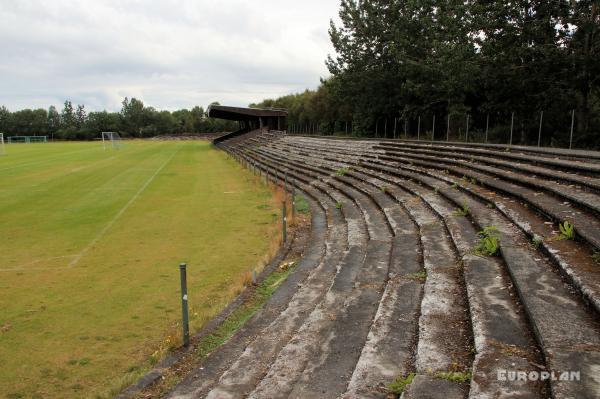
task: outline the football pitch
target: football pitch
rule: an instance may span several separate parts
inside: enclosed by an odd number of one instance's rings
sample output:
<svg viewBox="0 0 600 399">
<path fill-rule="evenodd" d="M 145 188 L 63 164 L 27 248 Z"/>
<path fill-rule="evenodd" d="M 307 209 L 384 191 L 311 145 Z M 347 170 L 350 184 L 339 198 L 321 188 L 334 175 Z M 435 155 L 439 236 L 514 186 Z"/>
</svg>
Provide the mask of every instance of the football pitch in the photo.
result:
<svg viewBox="0 0 600 399">
<path fill-rule="evenodd" d="M 100 142 L 77 143 L 15 144 L 7 146 L 7 154 L 0 157 L 0 391 L 7 398 L 41 398 L 102 397 L 109 394 L 108 390 L 129 383 L 161 355 L 161 351 L 173 344 L 178 328 L 175 323 L 180 319 L 179 262 L 187 262 L 192 325 L 196 328 L 224 307 L 239 290 L 247 272 L 257 267 L 272 248 L 277 226 L 277 212 L 272 192 L 255 177 L 208 143 L 197 141 L 125 141 L 120 149 L 104 149 Z"/>
</svg>

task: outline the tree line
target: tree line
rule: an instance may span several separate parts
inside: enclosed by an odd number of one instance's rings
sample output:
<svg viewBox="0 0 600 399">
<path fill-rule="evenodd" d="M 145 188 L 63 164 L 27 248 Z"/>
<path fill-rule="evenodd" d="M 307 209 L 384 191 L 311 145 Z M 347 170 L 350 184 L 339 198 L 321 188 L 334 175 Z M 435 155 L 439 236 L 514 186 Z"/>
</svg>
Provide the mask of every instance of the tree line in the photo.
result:
<svg viewBox="0 0 600 399">
<path fill-rule="evenodd" d="M 96 138 L 104 131 L 118 132 L 122 137 L 150 137 L 165 134 L 207 133 L 237 130 L 237 124 L 228 121 L 207 117 L 202 107 L 196 106 L 190 110 L 182 109 L 171 112 L 165 110 L 161 111 L 149 106 L 145 106 L 141 100 L 126 97 L 122 102 L 121 112 L 112 112 L 104 111 L 87 113 L 84 104 L 74 106 L 71 101 L 66 100 L 60 113 L 55 106 L 51 106 L 47 109 L 25 109 L 11 112 L 4 106 L 0 107 L 0 132 L 6 136 L 27 135 L 48 136 L 53 139 L 76 140 L 88 140 Z"/>
<path fill-rule="evenodd" d="M 565 146 L 572 126 L 576 145 L 580 147 L 600 146 L 600 13 L 598 0 L 519 0 L 508 2 L 485 0 L 342 0 L 339 13 L 341 24 L 331 22 L 329 33 L 335 52 L 325 60 L 331 76 L 321 82 L 317 90 L 265 100 L 252 106 L 284 107 L 289 109 L 289 126 L 297 131 L 332 134 L 348 132 L 361 136 L 414 134 L 440 139 L 465 137 L 467 130 L 475 136 L 489 133 L 489 141 L 506 142 L 509 131 L 514 131 L 514 143 L 536 144 L 540 133 L 541 145 Z"/>
</svg>

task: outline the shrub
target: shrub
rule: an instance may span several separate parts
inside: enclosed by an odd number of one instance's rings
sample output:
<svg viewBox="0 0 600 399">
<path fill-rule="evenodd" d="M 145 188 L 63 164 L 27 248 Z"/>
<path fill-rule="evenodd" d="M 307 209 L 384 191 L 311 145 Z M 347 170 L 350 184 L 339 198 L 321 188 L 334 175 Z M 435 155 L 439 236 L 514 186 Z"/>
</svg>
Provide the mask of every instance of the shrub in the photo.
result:
<svg viewBox="0 0 600 399">
<path fill-rule="evenodd" d="M 393 393 L 397 395 L 398 395 L 402 394 L 405 389 L 412 381 L 415 375 L 414 373 L 410 373 L 407 377 L 399 377 L 390 384 L 388 385 L 388 389 Z"/>
<path fill-rule="evenodd" d="M 500 241 L 498 235 L 498 229 L 494 226 L 488 226 L 478 233 L 480 238 L 479 243 L 474 249 L 475 254 L 483 256 L 494 256 L 498 254 Z"/>
<path fill-rule="evenodd" d="M 561 224 L 559 224 L 560 236 L 561 239 L 573 240 L 575 237 L 574 225 L 568 222 L 569 221 L 565 221 Z"/>
</svg>

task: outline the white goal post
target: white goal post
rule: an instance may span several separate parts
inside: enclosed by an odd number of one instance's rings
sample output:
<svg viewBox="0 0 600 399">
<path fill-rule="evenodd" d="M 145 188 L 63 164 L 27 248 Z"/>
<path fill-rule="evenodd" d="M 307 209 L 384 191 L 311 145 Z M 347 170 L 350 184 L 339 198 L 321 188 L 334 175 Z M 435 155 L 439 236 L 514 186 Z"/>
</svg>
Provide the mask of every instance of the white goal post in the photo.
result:
<svg viewBox="0 0 600 399">
<path fill-rule="evenodd" d="M 0 156 L 6 154 L 5 150 L 4 135 L 3 133 L 0 133 Z"/>
<path fill-rule="evenodd" d="M 120 144 L 121 139 L 119 134 L 115 132 L 102 132 L 102 137 L 103 147 L 105 151 L 107 147 L 107 144 L 111 146 L 113 149 L 117 149 L 121 147 L 121 142 Z"/>
</svg>

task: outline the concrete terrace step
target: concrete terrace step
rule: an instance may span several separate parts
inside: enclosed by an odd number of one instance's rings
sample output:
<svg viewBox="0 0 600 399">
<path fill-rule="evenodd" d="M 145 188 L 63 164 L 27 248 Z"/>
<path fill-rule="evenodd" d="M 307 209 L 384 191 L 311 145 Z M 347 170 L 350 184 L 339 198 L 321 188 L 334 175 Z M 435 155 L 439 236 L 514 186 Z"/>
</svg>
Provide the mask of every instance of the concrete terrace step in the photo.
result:
<svg viewBox="0 0 600 399">
<path fill-rule="evenodd" d="M 519 329 L 509 327 L 518 325 L 514 319 L 518 311 L 513 310 L 511 317 L 499 317 L 498 310 L 493 310 L 487 309 L 487 314 L 480 309 L 484 308 L 490 298 L 495 299 L 490 304 L 496 304 L 503 303 L 505 307 L 510 301 L 508 294 L 502 291 L 502 285 L 498 286 L 497 274 L 493 272 L 499 268 L 495 267 L 491 272 L 487 274 L 490 287 L 489 289 L 495 289 L 495 297 L 485 296 L 479 300 L 478 317 L 479 323 L 483 324 L 482 320 L 493 325 L 493 327 L 504 326 L 499 334 L 495 334 L 495 330 L 491 326 L 487 329 L 480 326 L 475 329 L 476 332 L 484 332 L 494 338 L 491 338 L 480 333 L 476 341 L 480 344 L 478 349 L 482 347 L 482 342 L 488 343 L 503 343 L 496 335 L 501 335 L 504 339 L 504 345 L 520 353 L 529 353 L 529 358 L 535 358 L 535 352 L 527 352 L 526 344 L 529 343 Z M 388 192 L 395 197 L 406 196 L 402 201 L 412 208 L 419 203 L 414 201 L 415 197 L 402 190 L 398 191 L 389 183 L 398 183 L 398 181 L 391 181 L 387 178 L 385 181 L 373 179 L 366 175 L 359 175 L 359 180 L 368 181 L 379 193 L 379 187 L 386 187 Z M 507 349 L 503 347 L 495 351 L 490 350 L 493 346 L 484 351 L 480 349 L 480 353 L 485 354 L 487 358 L 493 357 L 495 359 L 504 358 L 504 362 L 495 361 L 495 365 L 504 364 L 504 367 L 508 367 L 515 362 L 519 358 L 512 355 L 509 357 L 500 352 L 500 349 Z M 511 390 L 503 387 L 506 393 L 512 395 L 519 393 L 528 395 L 528 397 L 535 397 L 539 390 L 541 389 L 534 384 L 524 384 L 519 391 Z M 476 390 L 478 397 L 485 397 L 485 394 L 490 395 L 498 388 L 497 384 L 487 383 L 484 387 L 480 387 Z M 486 260 L 488 259 L 478 258 L 474 260 L 462 258 L 465 263 L 465 267 L 469 267 L 473 263 Z M 433 224 L 434 226 L 436 221 L 429 216 L 429 219 L 425 218 L 423 222 L 427 228 Z M 477 371 L 485 368 L 479 364 L 485 364 L 484 357 L 478 356 Z M 494 376 L 496 371 L 488 367 L 486 371 L 488 376 Z M 466 251 L 464 242 L 462 242 L 461 252 L 464 256 Z M 475 232 L 472 226 L 470 227 L 472 239 L 475 239 Z M 522 358 L 520 365 L 527 365 L 527 358 Z M 446 207 L 446 213 L 454 211 L 454 208 L 450 208 Z M 348 173 L 352 176 L 356 175 L 354 169 Z M 370 396 L 377 397 L 371 390 Z M 438 371 L 448 369 L 447 368 L 438 368 Z M 359 391 L 364 396 L 367 392 L 363 391 Z M 459 239 L 464 235 L 456 235 Z M 350 394 L 358 392 L 356 390 L 350 392 Z M 482 277 L 481 272 L 476 277 Z M 472 280 L 471 288 L 475 285 Z M 428 212 L 423 209 L 419 212 Z M 437 355 L 436 358 L 440 358 L 443 356 Z M 497 298 L 503 296 L 504 293 L 505 298 Z M 403 184 L 412 184 L 409 182 Z"/>
<path fill-rule="evenodd" d="M 309 397 L 388 398 L 388 383 L 415 373 L 402 398 L 600 397 L 600 319 L 600 266 L 595 265 L 586 242 L 600 248 L 599 220 L 600 154 L 514 148 L 504 152 L 502 147 L 386 140 L 334 140 L 325 138 L 285 136 L 279 133 L 252 132 L 222 142 L 218 146 L 255 172 L 280 185 L 294 186 L 308 197 L 313 213 L 314 228 L 309 251 L 284 285 L 250 321 L 175 389 L 170 397 L 251 398 L 305 398 Z M 580 381 L 511 381 L 497 378 L 499 371 L 580 371 Z M 478 230 L 494 224 L 500 232 L 500 257 L 474 256 L 472 249 L 479 241 Z M 554 223 L 568 218 L 574 223 L 582 242 L 552 240 Z M 485 183 L 485 187 L 455 179 L 464 175 Z M 460 217 L 454 211 L 464 205 L 469 211 Z M 533 246 L 530 238 L 540 236 L 545 239 Z M 453 383 L 452 372 L 459 374 L 461 380 Z"/>
<path fill-rule="evenodd" d="M 575 242 L 567 240 L 556 240 L 556 231 L 553 230 L 552 225 L 526 207 L 522 206 L 514 201 L 484 189 L 467 181 L 461 181 L 460 190 L 467 189 L 471 193 L 490 204 L 494 204 L 500 210 L 516 225 L 526 232 L 532 240 L 537 239 L 539 244 L 545 251 L 573 282 L 576 287 L 581 291 L 587 301 L 600 312 L 600 285 L 596 283 L 600 280 L 600 270 L 592 259 L 587 249 L 583 248 Z M 443 173 L 430 170 L 420 169 L 411 165 L 408 169 L 431 175 L 452 183 L 455 181 Z M 377 165 L 389 165 L 391 172 L 399 166 L 394 162 L 376 161 Z M 289 154 L 296 153 L 293 149 L 287 149 Z M 317 149 L 313 148 L 314 153 L 320 153 Z"/>
<path fill-rule="evenodd" d="M 587 330 L 588 332 L 587 338 L 583 339 L 585 343 L 585 339 L 590 338 L 588 339 L 593 339 L 597 336 L 594 335 L 595 328 L 594 323 L 592 323 Z M 568 302 L 569 301 L 569 297 L 568 292 L 566 292 L 560 296 L 563 296 L 563 300 Z M 421 180 L 418 175 L 412 174 L 408 177 L 418 180 Z M 585 325 L 585 321 L 586 317 L 582 314 L 580 313 L 581 320 Z M 588 353 L 586 356 L 592 356 L 593 358 L 593 355 Z M 588 374 L 590 373 L 592 369 L 588 369 Z M 548 278 L 552 278 L 551 275 L 548 275 Z M 589 388 L 594 386 L 592 383 Z M 557 337 L 561 334 L 558 334 L 554 337 Z M 461 204 L 461 202 L 457 202 L 457 204 Z M 512 260 L 516 262 L 516 258 Z M 578 309 L 583 309 L 580 307 L 578 307 Z M 543 319 L 543 314 L 539 314 L 541 315 Z M 561 385 L 560 382 L 559 384 L 555 384 L 557 385 Z M 558 389 L 560 392 L 560 388 L 555 388 Z M 555 325 L 560 323 L 554 323 Z M 594 364 L 592 363 L 587 363 L 590 364 Z M 569 390 L 568 389 L 565 391 L 565 392 Z M 590 361 L 588 358 L 588 362 Z M 511 252 L 511 250 L 508 251 Z"/>
</svg>

